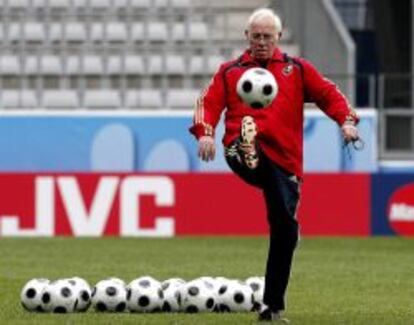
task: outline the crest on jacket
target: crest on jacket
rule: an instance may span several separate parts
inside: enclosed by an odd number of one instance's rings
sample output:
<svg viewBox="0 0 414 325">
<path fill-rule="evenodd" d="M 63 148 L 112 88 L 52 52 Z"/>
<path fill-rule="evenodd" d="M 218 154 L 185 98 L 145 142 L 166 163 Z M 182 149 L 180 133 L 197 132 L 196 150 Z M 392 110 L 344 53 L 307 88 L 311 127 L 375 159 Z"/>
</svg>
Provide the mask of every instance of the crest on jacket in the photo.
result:
<svg viewBox="0 0 414 325">
<path fill-rule="evenodd" d="M 288 64 L 282 69 L 282 73 L 286 76 L 290 75 L 292 73 L 293 69 L 293 64 Z"/>
</svg>

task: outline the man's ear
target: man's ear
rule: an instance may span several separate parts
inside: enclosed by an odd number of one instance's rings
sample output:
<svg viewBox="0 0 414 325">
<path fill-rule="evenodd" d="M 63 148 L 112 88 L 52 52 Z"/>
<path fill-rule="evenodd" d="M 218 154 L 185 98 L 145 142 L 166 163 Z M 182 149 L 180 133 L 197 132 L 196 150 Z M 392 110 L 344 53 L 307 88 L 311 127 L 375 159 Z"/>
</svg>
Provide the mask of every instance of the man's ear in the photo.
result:
<svg viewBox="0 0 414 325">
<path fill-rule="evenodd" d="M 245 29 L 244 33 L 247 40 L 249 39 L 249 33 L 248 29 Z"/>
<path fill-rule="evenodd" d="M 282 36 L 282 32 L 279 32 L 278 35 L 278 40 L 279 42 Z"/>
</svg>

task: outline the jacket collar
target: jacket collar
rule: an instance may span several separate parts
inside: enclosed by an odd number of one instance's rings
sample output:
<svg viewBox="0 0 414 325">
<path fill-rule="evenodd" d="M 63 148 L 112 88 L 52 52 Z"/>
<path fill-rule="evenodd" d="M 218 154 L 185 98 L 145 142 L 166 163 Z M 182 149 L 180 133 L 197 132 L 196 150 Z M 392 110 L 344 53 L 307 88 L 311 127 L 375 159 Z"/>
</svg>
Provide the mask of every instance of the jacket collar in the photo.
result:
<svg viewBox="0 0 414 325">
<path fill-rule="evenodd" d="M 242 55 L 240 61 L 242 65 L 247 65 L 253 63 L 259 63 L 252 57 L 250 49 L 247 49 Z M 280 48 L 276 48 L 272 56 L 269 61 L 284 61 L 284 58 L 282 52 L 278 49 Z"/>
</svg>

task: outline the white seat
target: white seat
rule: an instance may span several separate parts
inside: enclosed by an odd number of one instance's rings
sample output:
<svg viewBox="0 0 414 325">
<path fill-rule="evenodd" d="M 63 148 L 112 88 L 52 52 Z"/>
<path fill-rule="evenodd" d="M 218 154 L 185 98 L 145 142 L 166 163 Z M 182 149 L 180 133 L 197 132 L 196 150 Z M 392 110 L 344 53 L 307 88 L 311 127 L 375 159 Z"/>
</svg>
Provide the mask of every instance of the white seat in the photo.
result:
<svg viewBox="0 0 414 325">
<path fill-rule="evenodd" d="M 125 73 L 128 74 L 142 74 L 144 71 L 144 66 L 143 59 L 142 57 L 137 55 L 133 56 L 132 55 L 130 56 L 126 56 L 125 61 Z"/>
<path fill-rule="evenodd" d="M 188 25 L 188 30 L 187 32 L 185 23 L 176 23 L 172 28 L 172 34 L 173 40 L 180 41 L 187 39 L 194 41 L 203 41 L 207 39 L 208 31 L 207 25 L 202 22 L 193 22 Z"/>
<path fill-rule="evenodd" d="M 32 0 L 32 6 L 37 9 L 42 9 L 42 10 L 46 8 L 48 3 L 47 1 L 49 0 Z"/>
<path fill-rule="evenodd" d="M 104 25 L 101 23 L 92 23 L 91 26 L 91 30 L 90 35 L 92 40 L 95 41 L 102 41 L 104 38 Z"/>
<path fill-rule="evenodd" d="M 162 107 L 162 98 L 160 90 L 156 89 L 141 89 L 139 90 L 131 90 L 126 92 L 126 100 L 125 104 L 127 108 L 158 108 Z"/>
<path fill-rule="evenodd" d="M 1 107 L 8 108 L 33 108 L 38 107 L 38 102 L 37 97 L 34 91 L 30 90 L 3 90 L 0 94 L 0 103 Z"/>
<path fill-rule="evenodd" d="M 149 60 L 147 68 L 147 72 L 150 74 L 161 74 L 164 70 L 165 72 L 165 68 L 163 65 L 163 60 L 162 56 L 158 55 L 153 55 L 149 57 Z"/>
<path fill-rule="evenodd" d="M 94 55 L 87 55 L 83 57 L 83 67 L 81 67 L 83 74 L 90 75 L 104 74 L 104 66 L 101 57 Z"/>
<path fill-rule="evenodd" d="M 0 57 L 0 74 L 5 75 L 17 75 L 21 73 L 20 70 L 21 70 L 20 63 L 20 59 L 18 56 L 10 55 L 5 55 Z"/>
<path fill-rule="evenodd" d="M 98 108 L 96 109 L 105 108 L 119 108 L 121 105 L 121 100 L 119 92 L 115 90 L 107 89 L 102 89 L 100 90 L 90 90 L 85 92 L 84 100 L 83 105 L 87 108 Z"/>
<path fill-rule="evenodd" d="M 211 74 L 217 71 L 217 70 L 221 63 L 225 62 L 225 58 L 221 56 L 217 55 L 212 55 L 214 56 L 195 56 L 191 57 L 190 61 L 189 72 L 191 74 L 207 74 L 205 73 Z"/>
<path fill-rule="evenodd" d="M 61 90 L 47 90 L 43 91 L 42 102 L 42 107 L 49 108 L 76 108 L 80 107 L 79 97 L 75 90 L 63 89 Z"/>
<path fill-rule="evenodd" d="M 166 58 L 166 72 L 169 74 L 184 74 L 185 72 L 185 65 L 184 58 L 183 56 L 175 55 L 168 55 Z"/>
<path fill-rule="evenodd" d="M 100 9 L 109 8 L 111 5 L 111 1 L 109 0 L 90 0 L 90 6 L 94 9 Z"/>
<path fill-rule="evenodd" d="M 80 9 L 85 9 L 87 6 L 89 0 L 73 0 L 73 4 L 75 8 Z"/>
<path fill-rule="evenodd" d="M 166 7 L 170 5 L 171 5 L 172 8 L 186 8 L 190 6 L 191 5 L 191 1 L 189 0 L 155 0 L 155 6 L 158 7 Z"/>
<path fill-rule="evenodd" d="M 41 42 L 45 40 L 45 31 L 44 26 L 42 23 L 34 22 L 29 22 L 24 25 L 23 36 L 26 41 Z"/>
<path fill-rule="evenodd" d="M 200 90 L 196 89 L 169 89 L 168 93 L 167 94 L 166 106 L 169 108 L 190 108 L 194 107 L 197 100 L 200 94 Z"/>
<path fill-rule="evenodd" d="M 151 6 L 151 1 L 149 0 L 131 0 L 131 7 L 142 8 L 147 8 Z"/>
<path fill-rule="evenodd" d="M 169 55 L 164 57 L 157 55 L 153 55 L 149 57 L 148 72 L 150 74 L 161 74 L 165 73 L 170 74 L 184 74 L 185 70 L 185 64 L 183 56 L 175 55 Z"/>
<path fill-rule="evenodd" d="M 134 23 L 132 26 L 131 37 L 133 41 L 139 41 L 144 39 L 144 33 L 143 24 L 141 23 Z"/>
<path fill-rule="evenodd" d="M 165 23 L 161 22 L 152 22 L 148 24 L 148 38 L 153 41 L 163 41 L 167 40 L 168 35 L 167 26 Z"/>
<path fill-rule="evenodd" d="M 69 8 L 71 5 L 71 0 L 49 0 L 49 2 L 48 4 L 51 9 L 58 9 Z"/>
<path fill-rule="evenodd" d="M 49 25 L 49 29 L 48 31 L 49 35 L 48 36 L 50 41 L 54 42 L 57 41 L 61 41 L 63 36 L 63 31 L 62 33 L 63 28 L 62 24 L 58 23 L 52 23 Z"/>
<path fill-rule="evenodd" d="M 84 42 L 86 39 L 86 29 L 84 24 L 76 22 L 69 22 L 65 24 L 64 25 L 65 34 L 64 36 L 65 40 L 71 42 Z"/>
<path fill-rule="evenodd" d="M 40 74 L 39 57 L 35 56 L 26 56 L 23 62 L 24 65 L 23 66 L 24 73 L 28 75 L 35 75 Z"/>
<path fill-rule="evenodd" d="M 68 56 L 65 63 L 65 73 L 69 75 L 75 75 L 79 74 L 81 70 L 80 67 L 80 57 L 76 56 Z"/>
<path fill-rule="evenodd" d="M 8 6 L 12 9 L 18 9 L 27 8 L 30 4 L 30 0 L 14 0 L 10 1 L 10 0 L 8 2 Z M 3 3 L 1 3 L 1 6 L 5 6 L 5 4 Z"/>
<path fill-rule="evenodd" d="M 103 74 L 104 70 L 102 59 L 100 56 L 92 55 L 87 55 L 83 57 L 75 56 L 69 56 L 66 61 L 66 74 L 71 75 L 98 75 Z"/>
<path fill-rule="evenodd" d="M 106 25 L 106 38 L 108 41 L 115 42 L 123 42 L 127 40 L 127 31 L 125 23 L 117 22 L 111 22 Z"/>
<path fill-rule="evenodd" d="M 60 58 L 57 56 L 49 55 L 45 55 L 40 58 L 40 72 L 44 75 L 61 75 L 63 71 L 63 69 Z"/>
</svg>

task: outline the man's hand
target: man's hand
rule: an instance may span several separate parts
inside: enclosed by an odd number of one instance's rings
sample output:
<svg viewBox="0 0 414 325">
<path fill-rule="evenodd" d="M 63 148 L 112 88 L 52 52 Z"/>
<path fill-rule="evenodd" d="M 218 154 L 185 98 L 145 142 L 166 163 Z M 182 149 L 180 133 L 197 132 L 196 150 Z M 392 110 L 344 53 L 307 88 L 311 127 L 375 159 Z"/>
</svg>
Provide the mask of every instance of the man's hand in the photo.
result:
<svg viewBox="0 0 414 325">
<path fill-rule="evenodd" d="M 198 156 L 204 161 L 208 162 L 214 160 L 216 151 L 215 146 L 215 141 L 213 137 L 211 136 L 203 136 L 201 137 L 200 137 L 198 142 L 199 144 Z"/>
<path fill-rule="evenodd" d="M 342 128 L 342 134 L 345 142 L 348 143 L 352 141 L 357 141 L 359 138 L 358 130 L 356 126 L 352 123 L 348 123 L 346 122 L 342 125 L 341 130 Z"/>
</svg>

